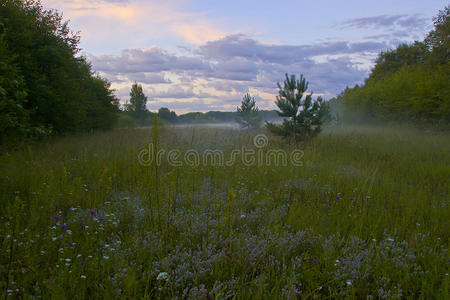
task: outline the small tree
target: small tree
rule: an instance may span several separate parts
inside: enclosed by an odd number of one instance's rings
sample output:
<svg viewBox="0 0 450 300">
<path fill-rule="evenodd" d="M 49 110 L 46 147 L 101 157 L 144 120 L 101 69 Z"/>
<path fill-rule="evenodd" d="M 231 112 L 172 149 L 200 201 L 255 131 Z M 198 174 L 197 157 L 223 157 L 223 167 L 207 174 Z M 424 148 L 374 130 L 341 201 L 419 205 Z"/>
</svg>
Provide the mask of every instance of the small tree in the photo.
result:
<svg viewBox="0 0 450 300">
<path fill-rule="evenodd" d="M 129 111 L 133 111 L 139 113 L 145 112 L 147 110 L 146 108 L 147 98 L 143 92 L 143 89 L 141 85 L 135 82 L 132 86 L 131 88 L 130 95 L 130 104 L 127 105 L 127 110 Z"/>
<path fill-rule="evenodd" d="M 267 122 L 267 128 L 274 134 L 287 137 L 293 137 L 295 144 L 298 141 L 306 141 L 316 136 L 321 130 L 322 125 L 328 115 L 328 105 L 323 101 L 322 97 L 318 97 L 317 100 L 313 100 L 312 93 L 308 94 L 303 100 L 304 93 L 308 90 L 308 83 L 302 74 L 297 81 L 294 74 L 289 77 L 287 73 L 283 88 L 278 82 L 279 94 L 275 103 L 280 108 L 279 116 L 289 118 L 284 120 L 282 124 L 276 124 Z"/>
<path fill-rule="evenodd" d="M 237 107 L 237 112 L 238 116 L 236 117 L 236 121 L 240 124 L 242 128 L 259 128 L 261 121 L 261 117 L 259 114 L 259 110 L 256 104 L 254 97 L 251 97 L 248 93 L 244 96 L 240 107 Z"/>
<path fill-rule="evenodd" d="M 135 82 L 132 86 L 130 92 L 130 103 L 126 105 L 126 110 L 129 111 L 132 116 L 137 122 L 139 126 L 144 126 L 145 120 L 147 113 L 146 102 L 147 104 L 147 98 L 143 92 L 143 87 Z"/>
</svg>

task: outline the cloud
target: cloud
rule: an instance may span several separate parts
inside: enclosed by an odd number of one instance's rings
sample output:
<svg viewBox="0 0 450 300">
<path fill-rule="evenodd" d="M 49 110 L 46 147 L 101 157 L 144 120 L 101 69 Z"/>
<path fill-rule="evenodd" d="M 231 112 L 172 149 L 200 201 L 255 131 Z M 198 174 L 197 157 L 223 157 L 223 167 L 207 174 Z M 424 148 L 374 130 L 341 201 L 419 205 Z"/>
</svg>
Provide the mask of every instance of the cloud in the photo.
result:
<svg viewBox="0 0 450 300">
<path fill-rule="evenodd" d="M 174 54 L 157 47 L 145 49 L 128 49 L 115 56 L 111 55 L 90 56 L 93 66 L 113 82 L 118 79 L 141 82 L 144 86 L 147 94 L 154 105 L 167 106 L 172 109 L 180 109 L 183 105 L 188 110 L 197 110 L 219 108 L 233 111 L 242 99 L 243 94 L 250 91 L 253 95 L 262 95 L 259 99 L 264 102 L 261 107 L 273 109 L 273 101 L 277 93 L 277 82 L 283 82 L 285 73 L 300 75 L 304 74 L 310 83 L 310 89 L 316 93 L 331 97 L 349 85 L 361 82 L 368 72 L 367 68 L 361 68 L 361 63 L 355 57 L 363 60 L 374 56 L 379 51 L 386 48 L 387 44 L 375 41 L 356 42 L 340 41 L 332 41 L 320 44 L 302 45 L 268 45 L 243 35 L 231 35 L 179 54 Z M 168 89 L 162 89 L 161 84 L 170 84 Z M 173 106 L 165 105 L 173 102 Z M 121 98 L 126 101 L 125 95 Z"/>
<path fill-rule="evenodd" d="M 130 45 L 143 45 L 150 39 L 171 42 L 175 40 L 179 43 L 183 41 L 195 45 L 202 44 L 209 40 L 221 38 L 227 34 L 225 30 L 213 24 L 208 18 L 207 14 L 186 9 L 187 0 L 178 0 L 165 1 L 157 0 L 130 0 L 126 1 L 116 0 L 42 0 L 44 6 L 62 11 L 73 20 L 76 31 L 80 30 L 82 34 L 82 45 L 87 45 L 89 49 L 96 48 L 101 48 L 101 45 L 120 45 L 120 49 Z"/>
<path fill-rule="evenodd" d="M 169 84 L 173 82 L 169 79 L 164 77 L 164 75 L 159 73 L 158 73 L 136 72 L 138 73 L 129 73 L 125 75 L 126 79 L 129 81 L 134 82 L 132 81 L 148 84 Z"/>
<path fill-rule="evenodd" d="M 341 24 L 345 27 L 352 27 L 360 29 L 371 28 L 385 30 L 383 29 L 389 28 L 406 29 L 411 30 L 418 29 L 422 29 L 426 26 L 428 22 L 427 18 L 420 14 L 415 14 L 413 15 L 382 15 L 371 17 L 358 18 L 347 20 Z"/>
<path fill-rule="evenodd" d="M 183 86 L 173 85 L 168 90 L 164 91 L 157 91 L 153 89 L 147 94 L 151 98 L 159 98 L 157 99 L 166 98 L 180 99 L 189 98 L 209 98 L 214 97 L 214 96 L 207 93 L 198 92 L 194 92 L 194 88 L 189 86 L 185 88 L 181 87 Z"/>
<path fill-rule="evenodd" d="M 181 37 L 188 42 L 193 44 L 200 45 L 212 40 L 215 40 L 223 37 L 226 35 L 223 31 L 216 28 L 212 26 L 208 22 L 203 21 L 196 24 L 180 23 L 176 23 L 171 26 L 173 32 Z"/>
<path fill-rule="evenodd" d="M 158 47 L 152 47 L 147 49 L 131 49 L 123 50 L 119 56 L 107 55 L 99 55 L 101 56 L 90 55 L 90 60 L 95 66 L 96 70 L 111 74 L 123 74 L 141 72 L 151 72 L 155 73 L 163 71 L 208 70 L 211 68 L 198 57 L 178 56 L 169 53 Z"/>
<path fill-rule="evenodd" d="M 213 59 L 219 59 L 223 60 L 238 57 L 245 58 L 251 61 L 256 61 L 288 65 L 300 61 L 309 57 L 320 55 L 329 55 L 354 53 L 364 51 L 368 51 L 375 52 L 387 45 L 383 43 L 367 42 L 362 42 L 350 43 L 346 41 L 327 42 L 318 44 L 306 45 L 268 45 L 260 43 L 255 40 L 242 35 L 231 35 L 222 39 L 209 42 L 199 48 L 198 53 L 206 58 Z"/>
</svg>

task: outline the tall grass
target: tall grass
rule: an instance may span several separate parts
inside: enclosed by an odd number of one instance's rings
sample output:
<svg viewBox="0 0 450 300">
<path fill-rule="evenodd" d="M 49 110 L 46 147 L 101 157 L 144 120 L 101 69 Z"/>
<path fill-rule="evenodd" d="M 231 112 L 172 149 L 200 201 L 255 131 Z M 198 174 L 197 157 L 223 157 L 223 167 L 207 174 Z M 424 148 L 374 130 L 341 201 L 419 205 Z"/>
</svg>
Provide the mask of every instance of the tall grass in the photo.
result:
<svg viewBox="0 0 450 300">
<path fill-rule="evenodd" d="M 80 298 L 239 298 L 376 298 L 448 299 L 448 252 L 449 220 L 450 136 L 388 128 L 340 128 L 327 130 L 313 143 L 305 147 L 302 166 L 246 166 L 238 159 L 233 165 L 220 167 L 207 164 L 173 167 L 163 159 L 161 165 L 142 166 L 138 161 L 138 153 L 150 143 L 161 149 L 197 150 L 218 149 L 228 154 L 244 146 L 252 149 L 254 133 L 230 129 L 190 127 L 178 128 L 120 130 L 84 136 L 62 138 L 35 145 L 0 157 L 0 287 L 7 297 Z M 292 146 L 270 135 L 268 149 L 294 150 Z"/>
</svg>

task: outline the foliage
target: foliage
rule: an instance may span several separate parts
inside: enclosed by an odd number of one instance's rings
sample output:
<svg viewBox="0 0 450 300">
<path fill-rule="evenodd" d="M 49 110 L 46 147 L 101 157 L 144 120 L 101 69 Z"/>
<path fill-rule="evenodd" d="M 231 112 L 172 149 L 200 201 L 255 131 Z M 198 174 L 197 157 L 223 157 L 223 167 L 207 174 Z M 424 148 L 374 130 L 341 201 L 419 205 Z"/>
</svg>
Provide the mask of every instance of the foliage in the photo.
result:
<svg viewBox="0 0 450 300">
<path fill-rule="evenodd" d="M 178 118 L 175 112 L 173 111 L 171 111 L 167 108 L 163 107 L 158 110 L 158 117 L 162 120 L 171 123 L 176 123 L 178 120 Z"/>
<path fill-rule="evenodd" d="M 39 1 L 23 0 L 3 0 L 0 5 L 0 21 L 2 25 L 0 47 L 1 64 L 0 83 L 2 101 L 0 105 L 0 119 L 6 120 L 0 132 L 2 141 L 6 139 L 21 139 L 34 135 L 54 133 L 62 133 L 111 128 L 116 120 L 117 100 L 113 95 L 108 82 L 92 73 L 90 65 L 83 56 L 78 56 L 79 35 L 72 33 L 60 14 L 54 11 L 44 10 Z M 14 130 L 7 129 L 14 127 Z"/>
<path fill-rule="evenodd" d="M 281 125 L 267 122 L 268 129 L 275 134 L 287 137 L 292 137 L 294 142 L 301 141 L 306 141 L 316 136 L 321 130 L 321 126 L 328 116 L 328 106 L 320 96 L 314 101 L 312 97 L 312 93 L 306 95 L 303 100 L 303 97 L 308 88 L 308 83 L 302 74 L 297 81 L 294 74 L 289 77 L 287 73 L 283 88 L 278 82 L 279 94 L 275 103 L 280 108 L 279 116 L 289 118 L 285 119 Z"/>
<path fill-rule="evenodd" d="M 143 112 L 147 110 L 146 105 L 148 100 L 143 91 L 142 85 L 139 84 L 135 82 L 132 86 L 130 92 L 130 102 L 126 107 L 128 111 L 133 111 L 139 113 Z"/>
<path fill-rule="evenodd" d="M 449 7 L 445 7 L 434 20 L 435 27 L 423 42 L 417 41 L 410 45 L 404 44 L 400 45 L 395 49 L 380 53 L 375 66 L 364 85 L 347 88 L 342 95 L 345 119 L 350 122 L 409 122 L 420 126 L 431 125 L 437 128 L 447 128 L 450 124 L 450 63 L 449 59 L 450 47 L 449 41 L 450 37 Z"/>
<path fill-rule="evenodd" d="M 23 78 L 20 74 L 18 67 L 14 63 L 14 56 L 7 50 L 4 38 L 4 34 L 0 32 L 0 117 L 0 145 L 11 144 L 15 144 L 23 138 L 27 136 L 29 125 L 29 113 L 24 107 L 26 99 L 27 93 L 25 92 Z"/>
<path fill-rule="evenodd" d="M 259 128 L 261 123 L 261 116 L 258 112 L 259 110 L 256 104 L 254 97 L 252 97 L 247 93 L 244 97 L 240 107 L 237 107 L 237 115 L 236 120 L 240 125 L 241 127 L 251 129 Z"/>
<path fill-rule="evenodd" d="M 143 91 L 142 85 L 135 82 L 132 86 L 130 92 L 130 98 L 129 103 L 125 105 L 125 109 L 129 114 L 135 121 L 137 125 L 142 126 L 146 125 L 146 117 L 148 116 L 147 112 L 148 112 L 146 105 L 148 100 Z"/>
<path fill-rule="evenodd" d="M 450 61 L 450 24 L 449 20 L 450 14 L 450 6 L 446 6 L 443 10 L 439 11 L 438 15 L 433 19 L 434 23 L 434 29 L 428 35 L 425 40 L 425 44 L 431 52 L 429 59 L 432 64 L 448 64 Z"/>
</svg>

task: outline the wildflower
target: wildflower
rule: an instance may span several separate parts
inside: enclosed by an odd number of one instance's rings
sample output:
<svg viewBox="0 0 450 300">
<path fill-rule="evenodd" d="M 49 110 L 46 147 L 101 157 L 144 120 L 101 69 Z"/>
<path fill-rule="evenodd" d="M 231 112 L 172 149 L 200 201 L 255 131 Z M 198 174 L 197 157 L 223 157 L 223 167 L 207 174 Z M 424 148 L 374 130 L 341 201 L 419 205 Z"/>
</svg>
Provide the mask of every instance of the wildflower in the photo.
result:
<svg viewBox="0 0 450 300">
<path fill-rule="evenodd" d="M 336 196 L 336 199 L 339 200 L 342 198 L 340 196 Z"/>
<path fill-rule="evenodd" d="M 64 239 L 63 238 L 63 234 L 60 235 L 60 240 Z"/>
<path fill-rule="evenodd" d="M 70 258 L 66 258 L 65 260 L 66 262 L 70 262 L 72 260 Z"/>
<path fill-rule="evenodd" d="M 328 206 L 331 206 L 331 203 L 332 202 L 328 201 Z"/>
<path fill-rule="evenodd" d="M 100 221 L 104 221 L 105 219 L 101 217 L 97 219 Z"/>
<path fill-rule="evenodd" d="M 85 261 L 82 261 L 81 264 L 83 267 L 85 265 Z"/>
<path fill-rule="evenodd" d="M 93 210 L 90 211 L 90 212 L 93 217 L 95 215 L 95 211 Z"/>
<path fill-rule="evenodd" d="M 66 225 L 64 224 L 61 225 L 62 229 L 66 231 L 67 229 Z"/>
<path fill-rule="evenodd" d="M 88 278 L 84 275 L 81 275 L 80 278 L 84 279 Z"/>
<path fill-rule="evenodd" d="M 316 260 L 315 258 L 313 261 L 314 264 L 317 264 L 318 262 L 317 258 Z"/>
<path fill-rule="evenodd" d="M 59 221 L 61 217 L 59 216 L 54 216 L 54 219 L 57 221 Z"/>
<path fill-rule="evenodd" d="M 352 280 L 347 280 L 346 283 L 347 285 L 351 286 L 352 284 Z"/>
<path fill-rule="evenodd" d="M 105 255 L 102 257 L 106 260 L 110 259 L 109 258 L 109 256 Z"/>
<path fill-rule="evenodd" d="M 169 274 L 166 272 L 162 272 L 158 274 L 157 279 L 158 280 L 163 280 L 167 281 L 169 277 Z"/>
<path fill-rule="evenodd" d="M 73 242 L 69 242 L 70 247 L 73 247 L 74 243 L 73 245 Z"/>
</svg>

